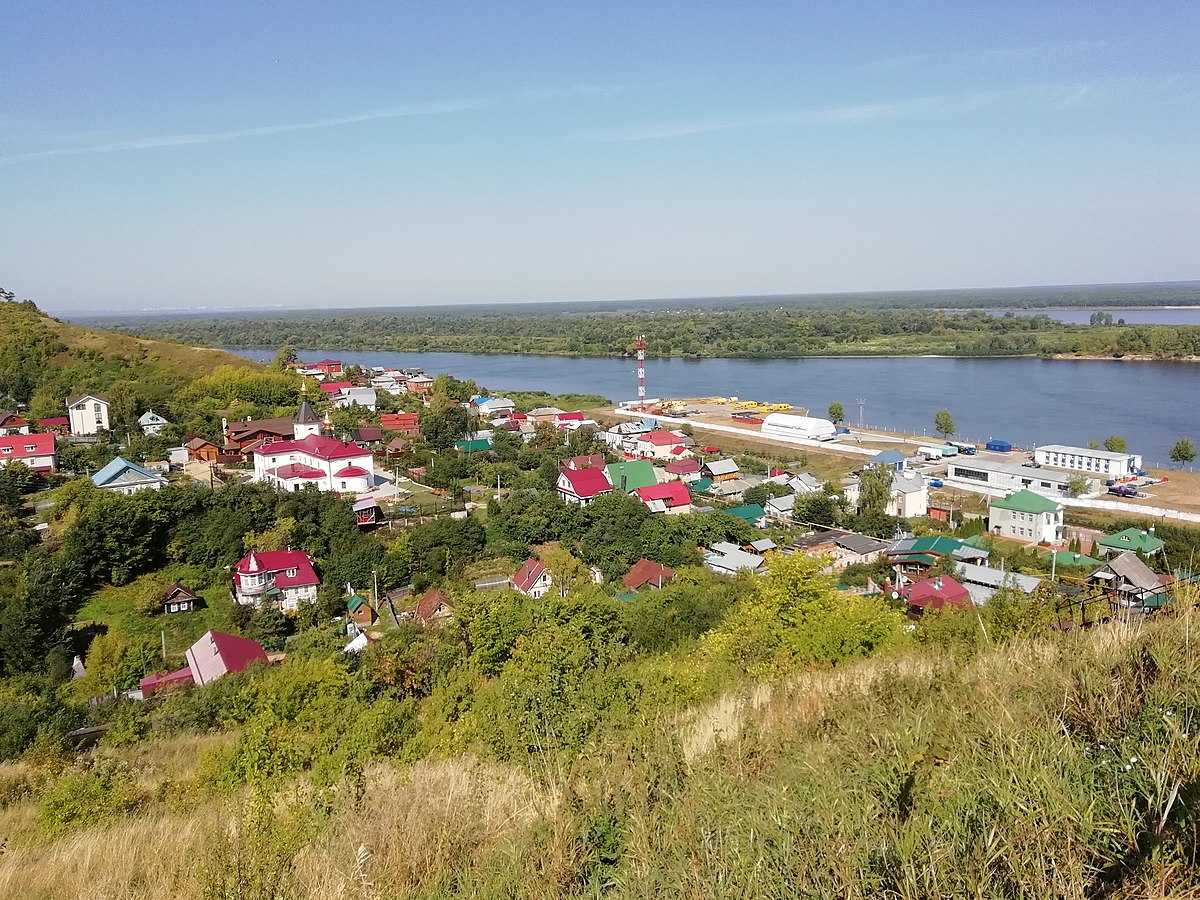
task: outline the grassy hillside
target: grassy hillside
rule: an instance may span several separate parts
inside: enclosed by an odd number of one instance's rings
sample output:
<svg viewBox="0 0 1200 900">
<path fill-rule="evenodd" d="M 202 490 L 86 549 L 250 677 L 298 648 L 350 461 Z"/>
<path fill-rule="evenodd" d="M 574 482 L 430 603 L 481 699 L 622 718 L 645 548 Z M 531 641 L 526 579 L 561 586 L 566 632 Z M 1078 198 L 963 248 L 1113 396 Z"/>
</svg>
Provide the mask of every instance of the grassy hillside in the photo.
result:
<svg viewBox="0 0 1200 900">
<path fill-rule="evenodd" d="M 46 759 L 0 767 L 0 831 L 10 842 L 0 861 L 0 896 L 54 899 L 91 895 L 126 898 L 209 897 L 752 897 L 924 898 L 929 897 L 1194 897 L 1200 888 L 1200 670 L 1187 621 L 1164 619 L 1133 631 L 1117 626 L 964 654 L 942 645 L 742 689 L 626 736 L 617 733 L 564 766 L 533 758 L 527 767 L 461 756 L 402 765 L 369 762 L 357 789 L 319 793 L 303 779 L 266 797 L 231 791 L 212 774 L 231 743 L 222 737 L 189 736 L 100 751 L 65 775 Z M 102 779 L 109 787 L 100 817 L 71 821 L 72 797 Z"/>
</svg>

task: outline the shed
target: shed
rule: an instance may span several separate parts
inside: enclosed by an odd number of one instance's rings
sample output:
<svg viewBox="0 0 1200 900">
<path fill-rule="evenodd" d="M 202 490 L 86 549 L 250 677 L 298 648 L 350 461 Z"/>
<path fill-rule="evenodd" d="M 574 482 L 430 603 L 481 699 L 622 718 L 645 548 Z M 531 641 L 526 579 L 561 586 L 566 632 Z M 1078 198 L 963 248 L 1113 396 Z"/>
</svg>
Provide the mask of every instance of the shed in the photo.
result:
<svg viewBox="0 0 1200 900">
<path fill-rule="evenodd" d="M 993 439 L 986 442 L 985 447 L 986 450 L 996 452 L 1012 452 L 1014 449 L 1013 443 L 1006 441 L 997 439 Z"/>
</svg>

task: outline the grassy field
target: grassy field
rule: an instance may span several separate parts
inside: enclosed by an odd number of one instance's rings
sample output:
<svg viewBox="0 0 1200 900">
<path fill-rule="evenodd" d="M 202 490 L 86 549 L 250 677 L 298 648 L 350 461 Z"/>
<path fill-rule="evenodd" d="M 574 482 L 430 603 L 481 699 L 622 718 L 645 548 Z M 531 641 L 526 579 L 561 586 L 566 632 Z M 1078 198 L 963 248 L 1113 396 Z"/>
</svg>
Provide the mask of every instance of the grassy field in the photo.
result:
<svg viewBox="0 0 1200 900">
<path fill-rule="evenodd" d="M 212 629 L 229 631 L 232 627 L 230 616 L 232 604 L 227 583 L 197 589 L 208 604 L 207 608 L 190 613 L 146 615 L 138 609 L 145 597 L 178 580 L 196 590 L 205 574 L 186 566 L 173 566 L 151 576 L 145 576 L 125 586 L 103 588 L 87 599 L 76 617 L 76 622 L 81 625 L 96 622 L 105 624 L 133 640 L 143 639 L 160 646 L 164 634 L 168 661 L 181 658 L 183 652 L 205 631 Z"/>
<path fill-rule="evenodd" d="M 1190 898 L 1200 893 L 1200 803 L 1200 663 L 1191 644 L 1192 622 L 1163 619 L 1133 630 L 1116 625 L 985 650 L 973 658 L 937 645 L 772 683 L 747 684 L 628 740 L 617 735 L 577 759 L 569 770 L 460 756 L 401 765 L 380 761 L 367 765 L 362 795 L 340 791 L 317 803 L 303 781 L 274 799 L 266 814 L 206 777 L 206 755 L 222 746 L 220 737 L 184 737 L 95 752 L 88 764 L 126 773 L 128 810 L 103 822 L 81 822 L 57 838 L 40 827 L 44 793 L 59 775 L 46 760 L 0 767 L 0 832 L 11 836 L 0 862 L 0 896 L 44 900 L 76 898 L 246 897 L 333 898 L 783 897 L 910 900 L 933 897 Z M 231 872 L 243 883 L 241 893 L 229 892 Z"/>
<path fill-rule="evenodd" d="M 263 368 L 260 364 L 240 356 L 220 350 L 152 339 L 138 338 L 124 333 L 91 329 L 52 320 L 46 320 L 51 329 L 55 331 L 62 342 L 73 351 L 91 351 L 107 356 L 118 356 L 191 375 L 207 374 L 220 365 L 231 365 L 243 368 Z"/>
</svg>

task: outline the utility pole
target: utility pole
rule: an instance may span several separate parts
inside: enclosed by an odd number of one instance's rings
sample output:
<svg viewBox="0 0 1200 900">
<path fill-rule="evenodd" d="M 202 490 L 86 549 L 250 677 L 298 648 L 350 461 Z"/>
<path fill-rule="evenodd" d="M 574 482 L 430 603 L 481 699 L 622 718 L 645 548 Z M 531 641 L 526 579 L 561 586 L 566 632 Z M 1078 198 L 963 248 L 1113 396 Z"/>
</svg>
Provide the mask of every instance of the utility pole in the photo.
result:
<svg viewBox="0 0 1200 900">
<path fill-rule="evenodd" d="M 860 429 L 864 427 L 864 411 L 866 400 L 866 398 L 855 398 L 859 408 L 859 419 L 858 424 Z"/>
</svg>

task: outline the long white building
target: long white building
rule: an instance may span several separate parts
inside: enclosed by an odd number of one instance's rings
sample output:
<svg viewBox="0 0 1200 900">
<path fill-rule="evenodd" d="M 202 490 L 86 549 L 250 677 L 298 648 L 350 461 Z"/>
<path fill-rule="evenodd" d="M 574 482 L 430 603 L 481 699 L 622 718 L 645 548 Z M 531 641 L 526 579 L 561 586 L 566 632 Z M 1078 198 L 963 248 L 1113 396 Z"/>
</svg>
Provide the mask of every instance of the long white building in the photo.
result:
<svg viewBox="0 0 1200 900">
<path fill-rule="evenodd" d="M 345 493 L 364 493 L 374 488 L 374 468 L 372 453 L 357 446 L 315 434 L 310 434 L 298 440 L 270 442 L 254 449 L 254 480 L 269 483 L 284 491 L 298 491 L 310 484 L 322 491 Z"/>
<path fill-rule="evenodd" d="M 1090 473 L 1107 478 L 1120 478 L 1134 475 L 1144 467 L 1142 455 L 1053 444 L 1036 448 L 1034 452 L 1035 461 L 1040 465 Z"/>
<path fill-rule="evenodd" d="M 826 419 L 782 413 L 770 413 L 763 420 L 760 430 L 762 434 L 823 441 L 837 440 L 836 428 L 832 422 Z"/>
<path fill-rule="evenodd" d="M 1034 467 L 995 462 L 971 457 L 949 460 L 945 481 L 952 485 L 961 485 L 976 489 L 985 488 L 998 496 L 1016 491 L 1027 490 L 1049 497 L 1056 498 L 1069 494 L 1069 483 L 1079 476 Z M 1088 483 L 1087 493 L 1098 491 L 1100 486 L 1094 479 L 1086 479 Z"/>
</svg>

